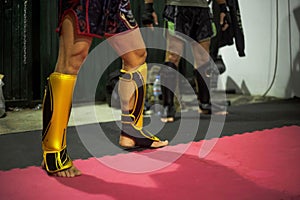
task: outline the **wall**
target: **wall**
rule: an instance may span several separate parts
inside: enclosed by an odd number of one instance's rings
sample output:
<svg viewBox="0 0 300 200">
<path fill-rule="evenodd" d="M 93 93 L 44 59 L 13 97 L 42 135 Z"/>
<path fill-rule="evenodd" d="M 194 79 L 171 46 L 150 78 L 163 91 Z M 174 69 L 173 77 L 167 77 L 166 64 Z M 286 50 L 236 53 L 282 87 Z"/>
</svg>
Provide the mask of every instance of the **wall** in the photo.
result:
<svg viewBox="0 0 300 200">
<path fill-rule="evenodd" d="M 4 83 L 3 92 L 6 102 L 13 104 L 28 103 L 32 98 L 32 81 L 31 83 L 32 75 L 32 24 L 32 1 L 26 0 L 6 0 L 0 2 L 0 73 L 5 75 L 3 81 Z"/>
<path fill-rule="evenodd" d="M 235 87 L 243 93 L 247 94 L 273 96 L 283 98 L 287 98 L 295 96 L 300 96 L 300 78 L 299 74 L 300 52 L 299 32 L 300 26 L 300 0 L 263 0 L 239 0 L 245 37 L 246 49 L 246 57 L 242 58 L 238 57 L 238 55 L 234 45 L 222 48 L 220 52 L 226 64 L 227 68 L 226 72 L 221 77 L 222 83 L 229 89 Z"/>
</svg>

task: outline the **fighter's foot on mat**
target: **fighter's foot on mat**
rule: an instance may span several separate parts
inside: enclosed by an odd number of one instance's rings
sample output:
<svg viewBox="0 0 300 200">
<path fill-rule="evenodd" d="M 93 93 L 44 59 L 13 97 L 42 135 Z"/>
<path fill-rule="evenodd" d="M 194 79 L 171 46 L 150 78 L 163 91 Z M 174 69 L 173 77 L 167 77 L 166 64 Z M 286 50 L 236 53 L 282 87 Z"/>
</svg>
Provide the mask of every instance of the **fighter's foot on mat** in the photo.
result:
<svg viewBox="0 0 300 200">
<path fill-rule="evenodd" d="M 161 120 L 163 123 L 174 122 L 174 117 L 169 117 L 165 118 L 161 118 Z"/>
<path fill-rule="evenodd" d="M 80 170 L 79 170 L 74 166 L 73 166 L 69 168 L 58 172 L 52 173 L 48 173 L 49 175 L 59 177 L 65 177 L 70 178 L 81 175 L 82 174 Z M 45 165 L 43 160 L 42 164 L 41 164 L 43 169 L 45 169 Z"/>
<path fill-rule="evenodd" d="M 198 111 L 199 115 L 200 114 L 210 115 L 211 114 L 219 116 L 225 116 L 229 114 L 227 111 L 219 111 L 212 113 L 211 112 L 207 110 L 203 110 L 199 108 Z"/>
<path fill-rule="evenodd" d="M 127 148 L 132 148 L 136 147 L 135 145 L 135 141 L 132 139 L 128 137 L 120 135 L 119 144 L 121 146 Z M 151 148 L 158 148 L 166 146 L 169 144 L 168 140 L 164 140 L 166 141 L 153 141 L 153 142 L 150 147 Z"/>
</svg>

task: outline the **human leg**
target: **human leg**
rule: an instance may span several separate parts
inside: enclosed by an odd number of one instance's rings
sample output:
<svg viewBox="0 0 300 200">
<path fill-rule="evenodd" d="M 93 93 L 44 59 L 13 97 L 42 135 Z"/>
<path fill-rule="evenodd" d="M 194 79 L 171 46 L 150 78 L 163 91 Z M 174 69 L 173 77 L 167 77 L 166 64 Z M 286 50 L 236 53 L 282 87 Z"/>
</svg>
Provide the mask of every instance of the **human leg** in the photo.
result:
<svg viewBox="0 0 300 200">
<path fill-rule="evenodd" d="M 122 73 L 119 83 L 119 93 L 121 102 L 122 116 L 122 129 L 120 137 L 119 144 L 124 147 L 129 148 L 137 146 L 142 147 L 149 147 L 156 148 L 166 146 L 169 141 L 161 141 L 160 139 L 153 135 L 143 128 L 143 120 L 144 102 L 146 89 L 147 73 L 147 65 L 145 61 L 147 55 L 142 37 L 139 30 L 137 29 L 128 33 L 124 33 L 113 37 L 109 39 L 110 44 L 123 59 L 123 67 L 121 71 Z"/>
<path fill-rule="evenodd" d="M 214 64 L 213 60 L 209 57 L 210 39 L 197 43 L 195 41 L 192 45 L 195 62 L 194 76 L 195 78 L 197 91 L 196 92 L 198 97 L 199 103 L 199 112 L 205 114 L 211 114 L 226 115 L 227 113 L 225 105 L 221 103 L 214 102 L 213 106 L 211 100 L 211 95 L 214 90 L 217 89 L 218 76 L 219 74 L 218 70 Z"/>
<path fill-rule="evenodd" d="M 73 17 L 67 14 L 62 23 L 62 27 L 60 36 L 59 53 L 56 66 L 54 72 L 49 76 L 43 102 L 43 128 L 42 137 L 43 159 L 43 166 L 49 174 L 56 176 L 67 177 L 71 177 L 82 174 L 79 170 L 73 166 L 72 162 L 67 153 L 66 132 L 68 122 L 71 109 L 72 99 L 74 86 L 76 82 L 76 77 L 81 65 L 86 57 L 92 40 L 91 38 L 77 35 L 74 31 Z"/>
<path fill-rule="evenodd" d="M 167 122 L 173 122 L 175 117 L 176 109 L 174 105 L 174 94 L 177 84 L 177 71 L 181 56 L 183 50 L 184 42 L 180 39 L 174 36 L 173 36 L 167 32 L 166 34 L 167 42 L 167 49 L 164 66 L 161 70 L 161 86 L 163 106 L 163 111 L 161 117 L 161 121 L 166 123 Z"/>
</svg>

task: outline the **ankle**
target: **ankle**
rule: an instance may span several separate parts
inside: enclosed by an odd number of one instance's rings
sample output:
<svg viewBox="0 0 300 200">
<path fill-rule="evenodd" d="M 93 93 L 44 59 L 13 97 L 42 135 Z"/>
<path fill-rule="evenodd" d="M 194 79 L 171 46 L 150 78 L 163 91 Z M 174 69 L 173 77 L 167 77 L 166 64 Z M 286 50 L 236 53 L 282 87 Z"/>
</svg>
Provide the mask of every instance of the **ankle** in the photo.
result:
<svg viewBox="0 0 300 200">
<path fill-rule="evenodd" d="M 134 140 L 128 137 L 121 135 L 120 134 L 119 144 L 120 146 L 130 148 L 135 146 L 135 144 Z"/>
</svg>

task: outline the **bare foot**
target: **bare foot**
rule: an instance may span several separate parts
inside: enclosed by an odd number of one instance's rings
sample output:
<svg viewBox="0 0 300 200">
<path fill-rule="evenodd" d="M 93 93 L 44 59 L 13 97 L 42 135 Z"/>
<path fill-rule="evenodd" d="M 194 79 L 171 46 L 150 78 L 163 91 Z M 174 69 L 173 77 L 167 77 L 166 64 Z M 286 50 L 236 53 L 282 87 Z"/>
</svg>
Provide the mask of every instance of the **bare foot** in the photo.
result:
<svg viewBox="0 0 300 200">
<path fill-rule="evenodd" d="M 217 115 L 222 116 L 228 115 L 228 112 L 226 111 L 220 111 L 212 113 L 213 115 Z M 207 110 L 201 110 L 199 107 L 198 113 L 201 114 L 209 114 L 211 113 Z"/>
<path fill-rule="evenodd" d="M 199 114 L 208 114 L 211 113 L 207 110 L 203 110 L 199 108 L 198 111 Z"/>
<path fill-rule="evenodd" d="M 169 144 L 168 140 L 164 140 L 166 141 L 154 141 L 151 146 L 153 148 L 158 148 L 166 146 Z"/>
<path fill-rule="evenodd" d="M 161 118 L 161 121 L 164 123 L 170 122 L 174 122 L 174 117 L 168 117 L 166 118 Z"/>
<path fill-rule="evenodd" d="M 59 177 L 67 177 L 69 178 L 81 175 L 82 174 L 80 170 L 78 170 L 75 166 L 71 166 L 73 167 L 57 172 L 53 173 L 48 173 L 49 175 Z M 42 164 L 41 164 L 43 169 L 45 169 L 45 165 L 43 160 Z"/>
<path fill-rule="evenodd" d="M 132 139 L 128 137 L 121 135 L 120 136 L 119 142 L 120 146 L 127 148 L 131 148 L 135 147 L 135 141 Z M 168 145 L 170 143 L 166 140 L 164 141 L 154 141 L 150 147 L 153 148 L 158 148 L 163 147 Z"/>
<path fill-rule="evenodd" d="M 228 112 L 226 111 L 221 111 L 213 113 L 215 115 L 219 115 L 223 116 L 228 115 Z"/>
</svg>

